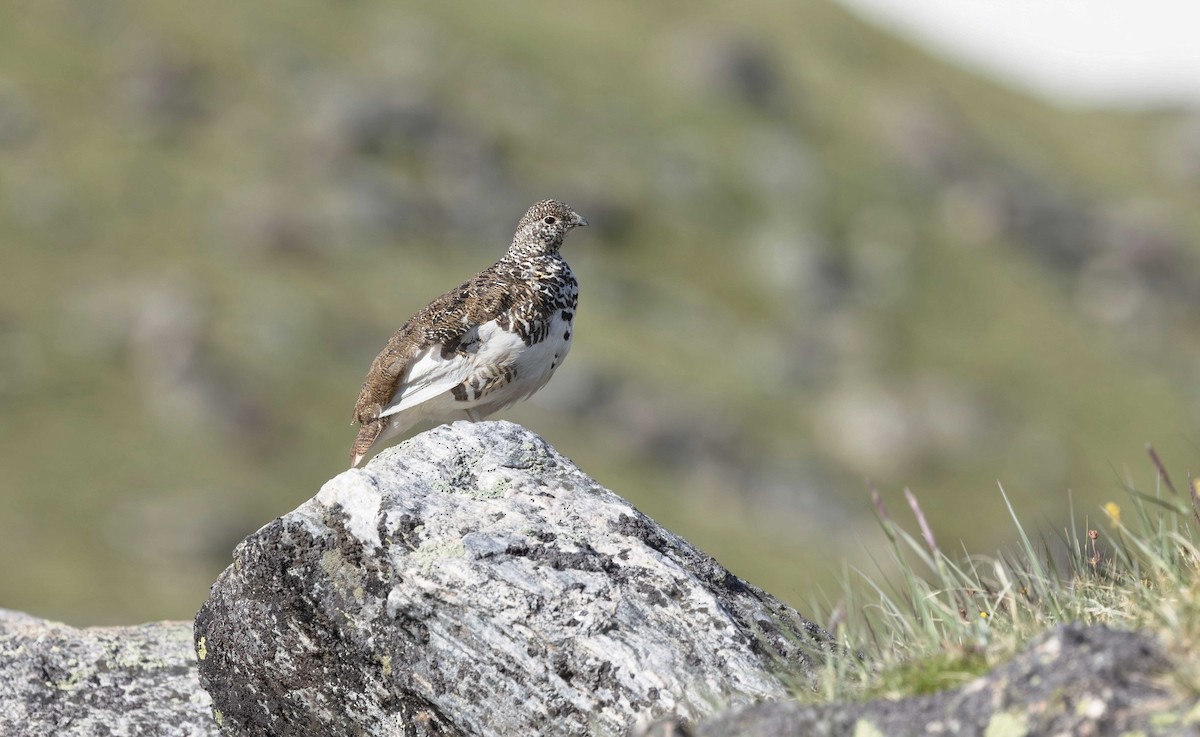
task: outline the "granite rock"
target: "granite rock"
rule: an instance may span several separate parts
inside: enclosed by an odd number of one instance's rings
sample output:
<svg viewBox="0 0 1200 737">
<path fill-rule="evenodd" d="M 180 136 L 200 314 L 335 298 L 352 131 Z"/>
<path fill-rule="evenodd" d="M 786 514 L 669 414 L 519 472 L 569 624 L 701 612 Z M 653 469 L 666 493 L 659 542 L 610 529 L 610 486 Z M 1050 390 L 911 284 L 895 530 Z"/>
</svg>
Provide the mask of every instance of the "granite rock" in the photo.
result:
<svg viewBox="0 0 1200 737">
<path fill-rule="evenodd" d="M 211 699 L 200 687 L 192 645 L 192 624 L 187 622 L 164 622 L 124 627 L 75 628 L 8 610 L 0 610 L 0 735 L 7 737 L 145 737 L 215 737 L 220 733 L 211 713 Z"/>
<path fill-rule="evenodd" d="M 509 422 L 455 423 L 430 430 L 329 481 L 314 498 L 245 539 L 198 614 L 195 633 L 202 682 L 227 735 L 611 735 L 626 734 L 631 725 L 668 714 L 693 721 L 722 708 L 784 698 L 811 678 L 811 658 L 828 642 L 824 633 L 793 610 L 740 579 L 591 479 L 534 434 Z"/>
</svg>

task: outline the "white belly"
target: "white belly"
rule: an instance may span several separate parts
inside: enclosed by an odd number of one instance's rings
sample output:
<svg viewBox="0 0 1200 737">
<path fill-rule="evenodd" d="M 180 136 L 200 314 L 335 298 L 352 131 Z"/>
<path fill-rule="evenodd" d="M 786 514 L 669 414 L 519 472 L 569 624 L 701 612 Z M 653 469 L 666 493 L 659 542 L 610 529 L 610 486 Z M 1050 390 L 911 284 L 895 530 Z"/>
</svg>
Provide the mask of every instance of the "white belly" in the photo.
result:
<svg viewBox="0 0 1200 737">
<path fill-rule="evenodd" d="M 500 365 L 511 366 L 513 379 L 502 386 L 497 387 L 477 398 L 459 403 L 474 410 L 481 416 L 486 416 L 530 396 L 544 386 L 562 363 L 570 349 L 572 324 L 562 319 L 560 311 L 553 318 L 546 338 L 540 342 L 526 346 L 519 336 L 495 329 L 495 335 L 489 339 L 481 340 L 481 358 L 486 354 L 494 355 L 494 361 L 487 361 L 484 365 Z M 485 336 L 481 330 L 481 339 Z"/>
</svg>

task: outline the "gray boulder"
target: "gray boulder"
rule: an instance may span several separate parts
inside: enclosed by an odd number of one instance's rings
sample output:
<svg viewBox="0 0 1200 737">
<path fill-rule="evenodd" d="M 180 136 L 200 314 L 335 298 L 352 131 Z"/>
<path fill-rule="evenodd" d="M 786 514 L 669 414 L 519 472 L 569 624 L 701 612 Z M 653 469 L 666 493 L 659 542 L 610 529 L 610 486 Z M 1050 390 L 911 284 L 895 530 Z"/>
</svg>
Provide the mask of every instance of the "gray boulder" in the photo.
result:
<svg viewBox="0 0 1200 737">
<path fill-rule="evenodd" d="M 211 699 L 200 687 L 197 676 L 191 622 L 166 622 L 127 627 L 78 629 L 7 610 L 0 610 L 0 735 L 7 737 L 94 737 L 101 734 L 116 737 L 216 737 L 219 731 L 211 715 Z"/>
<path fill-rule="evenodd" d="M 659 527 L 615 494 L 600 486 L 535 435 L 509 422 L 458 423 L 433 429 L 379 455 L 366 468 L 343 472 L 298 509 L 269 524 L 243 542 L 196 617 L 195 633 L 201 680 L 227 735 L 622 735 L 636 722 L 670 714 L 692 721 L 728 707 L 787 697 L 811 678 L 810 656 L 826 644 L 826 634 L 785 605 L 732 575 L 689 543 Z"/>
<path fill-rule="evenodd" d="M 676 720 L 666 720 L 642 732 L 642 737 L 803 737 L 822 735 L 864 735 L 896 737 L 921 737 L 934 734 L 974 737 L 1060 735 L 1114 735 L 1150 737 L 1197 737 L 1200 733 L 1195 695 L 1178 686 L 1181 681 L 1172 677 L 1173 665 L 1151 634 L 1075 624 L 1052 629 L 1007 663 L 960 688 L 894 701 L 808 705 L 792 701 L 759 704 L 720 715 L 691 728 Z"/>
</svg>

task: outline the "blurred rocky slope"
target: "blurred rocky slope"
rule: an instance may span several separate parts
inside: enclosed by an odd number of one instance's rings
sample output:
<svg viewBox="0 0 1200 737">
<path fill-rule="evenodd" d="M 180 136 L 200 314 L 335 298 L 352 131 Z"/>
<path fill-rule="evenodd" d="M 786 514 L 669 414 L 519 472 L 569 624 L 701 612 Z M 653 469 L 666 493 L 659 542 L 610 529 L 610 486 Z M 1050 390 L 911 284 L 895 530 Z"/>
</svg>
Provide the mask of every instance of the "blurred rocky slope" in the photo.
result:
<svg viewBox="0 0 1200 737">
<path fill-rule="evenodd" d="M 1170 463 L 1189 463 L 1198 403 L 1197 188 L 1200 184 L 1200 116 L 1175 111 L 1141 115 L 1053 110 L 934 61 L 824 3 L 581 8 L 542 3 L 472 9 L 377 2 L 201 5 L 50 0 L 0 10 L 0 485 L 0 557 L 2 604 L 85 623 L 190 616 L 236 541 L 299 500 L 292 495 L 343 466 L 350 408 L 366 365 L 390 332 L 420 305 L 498 256 L 524 206 L 545 195 L 567 199 L 597 225 L 568 250 L 584 289 L 573 358 L 541 395 L 504 416 L 525 423 L 642 508 L 751 580 L 798 604 L 835 571 L 804 563 L 860 554 L 871 523 L 863 483 L 916 489 L 942 537 L 990 547 L 1005 536 L 997 477 L 1032 520 L 1061 528 L 1069 488 L 1082 514 L 1113 493 L 1125 466 L 1152 439 Z"/>
</svg>

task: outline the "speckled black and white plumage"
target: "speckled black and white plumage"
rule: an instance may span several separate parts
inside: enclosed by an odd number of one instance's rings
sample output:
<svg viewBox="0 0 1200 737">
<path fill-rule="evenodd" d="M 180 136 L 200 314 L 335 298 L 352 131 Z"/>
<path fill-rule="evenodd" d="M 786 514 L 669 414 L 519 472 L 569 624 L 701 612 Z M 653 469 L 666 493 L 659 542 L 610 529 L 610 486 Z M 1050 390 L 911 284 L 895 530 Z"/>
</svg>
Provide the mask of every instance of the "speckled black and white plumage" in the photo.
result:
<svg viewBox="0 0 1200 737">
<path fill-rule="evenodd" d="M 403 325 L 374 360 L 364 382 L 353 415 L 360 428 L 351 452 L 352 466 L 356 466 L 376 447 L 422 421 L 478 420 L 527 397 L 543 387 L 569 352 L 578 297 L 578 283 L 560 252 L 565 235 L 574 228 L 588 223 L 566 204 L 547 199 L 532 206 L 520 220 L 511 245 L 502 258 L 470 280 L 434 300 Z"/>
</svg>

